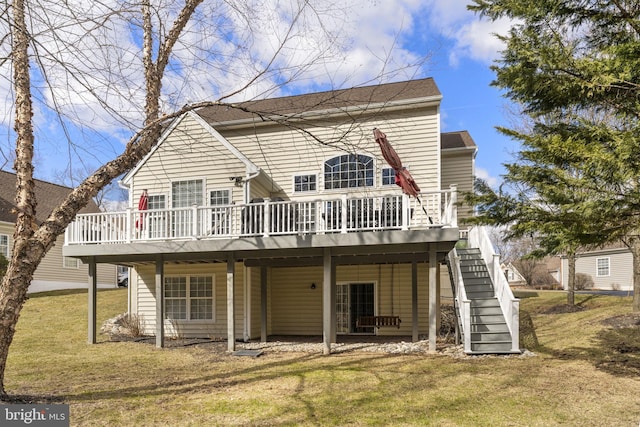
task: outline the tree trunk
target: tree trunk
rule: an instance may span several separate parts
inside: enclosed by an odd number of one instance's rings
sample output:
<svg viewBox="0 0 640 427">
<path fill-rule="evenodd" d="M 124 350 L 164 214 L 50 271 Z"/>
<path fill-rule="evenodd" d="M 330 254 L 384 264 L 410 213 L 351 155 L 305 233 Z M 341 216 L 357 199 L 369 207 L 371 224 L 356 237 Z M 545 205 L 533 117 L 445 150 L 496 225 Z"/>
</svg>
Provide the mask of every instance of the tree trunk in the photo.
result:
<svg viewBox="0 0 640 427">
<path fill-rule="evenodd" d="M 567 294 L 567 304 L 571 305 L 575 305 L 575 296 L 576 260 L 576 256 L 575 252 L 571 252 L 567 254 L 568 264 L 568 271 Z"/>
<path fill-rule="evenodd" d="M 640 237 L 630 239 L 630 243 L 629 247 L 632 253 L 633 265 L 633 292 L 632 312 L 640 312 Z"/>
<path fill-rule="evenodd" d="M 15 106 L 16 158 L 14 167 L 16 171 L 16 212 L 17 216 L 14 234 L 14 242 L 6 273 L 0 285 L 0 398 L 6 397 L 4 382 L 4 376 L 9 348 L 15 333 L 15 326 L 27 297 L 27 290 L 38 262 L 31 262 L 43 248 L 42 244 L 33 246 L 32 237 L 34 233 L 36 198 L 34 194 L 33 167 L 33 153 L 34 139 L 32 123 L 33 110 L 31 97 L 30 72 L 28 52 L 30 37 L 25 24 L 25 0 L 15 0 L 12 5 L 14 22 L 12 51 L 14 74 Z"/>
</svg>

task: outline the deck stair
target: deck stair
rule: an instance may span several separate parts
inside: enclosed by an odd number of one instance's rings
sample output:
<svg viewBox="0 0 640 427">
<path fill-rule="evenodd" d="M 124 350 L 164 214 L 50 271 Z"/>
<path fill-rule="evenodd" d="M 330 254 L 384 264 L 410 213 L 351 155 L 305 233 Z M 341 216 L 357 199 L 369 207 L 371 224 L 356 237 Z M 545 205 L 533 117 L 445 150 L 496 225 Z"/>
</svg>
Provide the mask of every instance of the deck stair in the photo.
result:
<svg viewBox="0 0 640 427">
<path fill-rule="evenodd" d="M 514 353 L 512 346 L 512 338 L 498 299 L 495 295 L 494 287 L 488 270 L 479 249 L 469 248 L 471 249 L 457 249 L 457 253 L 460 264 L 460 270 L 467 298 L 470 302 L 469 306 L 470 324 L 469 331 L 462 331 L 470 334 L 471 348 L 465 352 L 472 354 L 487 354 Z"/>
</svg>

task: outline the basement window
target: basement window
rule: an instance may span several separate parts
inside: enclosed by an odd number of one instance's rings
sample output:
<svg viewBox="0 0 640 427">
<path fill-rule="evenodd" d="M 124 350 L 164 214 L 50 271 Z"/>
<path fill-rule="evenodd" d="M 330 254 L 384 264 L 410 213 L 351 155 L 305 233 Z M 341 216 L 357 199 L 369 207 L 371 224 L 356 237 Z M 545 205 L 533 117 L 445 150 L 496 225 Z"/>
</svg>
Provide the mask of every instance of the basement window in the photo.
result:
<svg viewBox="0 0 640 427">
<path fill-rule="evenodd" d="M 173 276 L 169 277 L 165 277 L 164 289 L 165 309 L 165 319 L 195 321 L 203 320 L 210 321 L 214 319 L 214 296 L 213 289 L 214 280 L 213 276 Z"/>
</svg>

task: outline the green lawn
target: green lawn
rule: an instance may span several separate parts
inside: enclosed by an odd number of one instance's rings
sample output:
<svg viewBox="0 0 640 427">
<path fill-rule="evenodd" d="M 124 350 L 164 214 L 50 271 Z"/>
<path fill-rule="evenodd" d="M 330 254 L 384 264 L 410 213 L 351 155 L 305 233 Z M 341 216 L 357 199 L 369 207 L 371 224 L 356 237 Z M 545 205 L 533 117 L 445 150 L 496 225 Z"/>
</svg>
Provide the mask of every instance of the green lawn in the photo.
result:
<svg viewBox="0 0 640 427">
<path fill-rule="evenodd" d="M 639 327 L 617 328 L 603 324 L 604 320 L 630 312 L 631 298 L 577 296 L 584 310 L 572 313 L 546 314 L 549 309 L 565 303 L 564 293 L 544 292 L 529 294 L 521 302 L 522 343 L 536 355 L 531 357 L 470 357 L 457 359 L 439 354 L 425 356 L 348 353 L 332 355 L 269 352 L 258 358 L 217 355 L 203 347 L 159 349 L 142 343 L 115 343 L 104 340 L 96 345 L 86 344 L 87 293 L 62 292 L 33 296 L 25 306 L 11 350 L 6 375 L 7 392 L 17 395 L 33 396 L 71 404 L 71 425 L 139 426 L 282 425 L 400 425 L 477 426 L 523 425 L 636 426 L 640 423 L 640 339 Z M 98 323 L 126 310 L 126 289 L 98 292 Z"/>
</svg>

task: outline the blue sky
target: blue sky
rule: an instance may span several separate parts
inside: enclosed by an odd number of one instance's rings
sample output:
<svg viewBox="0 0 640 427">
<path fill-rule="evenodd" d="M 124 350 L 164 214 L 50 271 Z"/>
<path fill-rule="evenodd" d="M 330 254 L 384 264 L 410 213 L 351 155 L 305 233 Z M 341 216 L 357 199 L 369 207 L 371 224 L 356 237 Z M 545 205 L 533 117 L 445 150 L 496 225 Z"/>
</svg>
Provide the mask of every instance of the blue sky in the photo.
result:
<svg viewBox="0 0 640 427">
<path fill-rule="evenodd" d="M 518 144 L 497 133 L 495 126 L 508 124 L 504 114 L 506 101 L 490 83 L 494 77 L 488 66 L 497 58 L 501 45 L 492 33 L 505 33 L 509 23 L 483 21 L 466 9 L 468 0 L 351 0 L 344 2 L 317 0 L 291 24 L 301 0 L 244 0 L 238 3 L 244 7 L 242 18 L 221 11 L 219 3 L 204 1 L 187 37 L 189 45 L 176 45 L 176 54 L 164 80 L 163 105 L 168 112 L 189 102 L 216 99 L 243 86 L 255 73 L 256 65 L 272 62 L 276 71 L 265 75 L 249 88 L 230 98 L 235 100 L 300 93 L 329 88 L 340 88 L 419 77 L 433 76 L 442 93 L 442 131 L 468 130 L 479 148 L 476 163 L 477 175 L 497 185 L 507 163 Z M 120 153 L 132 131 L 139 126 L 143 96 L 140 63 L 140 38 L 129 21 L 111 21 L 111 27 L 98 30 L 88 37 L 84 26 L 66 24 L 61 40 L 70 42 L 64 60 L 72 62 L 73 76 L 54 62 L 44 63 L 51 87 L 46 87 L 36 96 L 36 177 L 57 182 L 65 169 L 90 171 Z M 11 67 L 5 62 L 1 67 L 0 93 L 5 93 L 4 104 L 0 104 L 0 153 L 6 158 L 2 169 L 11 170 L 12 120 L 13 108 L 10 84 Z M 72 15 L 65 11 L 62 4 L 55 12 L 59 21 L 71 16 L 105 13 L 91 3 L 75 2 Z M 61 128 L 59 118 L 44 106 L 55 98 L 59 109 L 63 112 L 66 129 Z M 278 50 L 284 34 L 294 34 L 289 44 Z M 45 37 L 38 41 L 51 50 L 58 45 Z M 169 9 L 159 19 L 168 22 L 177 11 Z M 106 0 L 100 4 L 105 8 L 118 4 L 117 0 Z M 0 48 L 5 54 L 9 47 L 5 42 Z M 205 57 L 212 50 L 219 56 Z M 216 62 L 219 57 L 227 58 L 222 64 Z M 278 84 L 289 79 L 293 81 L 283 86 Z M 101 45 L 101 39 L 113 42 Z M 67 135 L 75 144 L 67 144 Z"/>
</svg>

